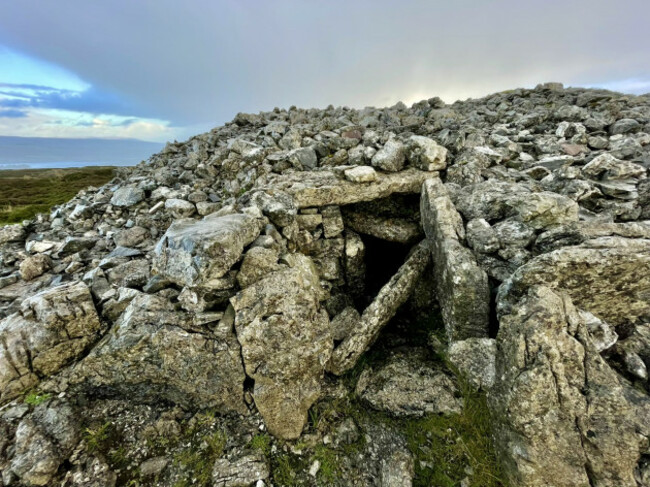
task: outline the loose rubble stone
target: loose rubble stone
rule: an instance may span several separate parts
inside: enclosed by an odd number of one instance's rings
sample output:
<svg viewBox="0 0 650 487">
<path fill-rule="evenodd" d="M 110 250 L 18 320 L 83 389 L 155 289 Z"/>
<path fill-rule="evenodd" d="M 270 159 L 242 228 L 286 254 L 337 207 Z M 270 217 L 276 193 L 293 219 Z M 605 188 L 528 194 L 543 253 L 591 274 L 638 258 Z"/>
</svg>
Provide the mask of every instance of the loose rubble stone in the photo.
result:
<svg viewBox="0 0 650 487">
<path fill-rule="evenodd" d="M 234 214 L 223 216 L 215 216 L 211 215 L 200 221 L 186 219 L 174 222 L 156 245 L 153 264 L 154 272 L 181 286 L 196 286 L 210 288 L 211 281 L 221 278 L 241 256 L 245 246 L 249 244 L 258 236 L 263 224 L 261 220 L 245 214 Z"/>
<path fill-rule="evenodd" d="M 29 257 L 22 262 L 19 269 L 21 277 L 26 281 L 30 281 L 35 278 L 40 276 L 51 268 L 51 260 L 49 256 L 42 254 L 36 254 L 36 255 Z"/>
<path fill-rule="evenodd" d="M 423 170 L 430 171 L 437 171 L 444 170 L 447 165 L 446 161 L 447 153 L 447 149 L 439 145 L 433 140 L 427 137 L 413 135 L 409 138 L 407 144 L 408 156 L 408 160 L 417 167 Z"/>
<path fill-rule="evenodd" d="M 395 172 L 399 171 L 403 168 L 405 161 L 405 149 L 403 144 L 399 141 L 395 139 L 389 139 L 386 143 L 383 148 L 378 151 L 372 158 L 372 165 L 375 167 L 384 171 Z"/>
<path fill-rule="evenodd" d="M 421 416 L 425 414 L 446 414 L 459 413 L 462 408 L 462 400 L 458 397 L 458 392 L 453 380 L 442 371 L 427 362 L 426 352 L 416 349 L 410 349 L 399 352 L 392 356 L 376 372 L 369 368 L 362 373 L 357 383 L 356 392 L 361 398 L 369 403 L 373 408 L 385 411 L 397 416 Z"/>
<path fill-rule="evenodd" d="M 111 198 L 110 203 L 115 206 L 122 207 L 130 207 L 135 205 L 139 203 L 144 200 L 145 194 L 143 190 L 139 188 L 126 186 L 121 188 L 117 189 Z"/>
</svg>

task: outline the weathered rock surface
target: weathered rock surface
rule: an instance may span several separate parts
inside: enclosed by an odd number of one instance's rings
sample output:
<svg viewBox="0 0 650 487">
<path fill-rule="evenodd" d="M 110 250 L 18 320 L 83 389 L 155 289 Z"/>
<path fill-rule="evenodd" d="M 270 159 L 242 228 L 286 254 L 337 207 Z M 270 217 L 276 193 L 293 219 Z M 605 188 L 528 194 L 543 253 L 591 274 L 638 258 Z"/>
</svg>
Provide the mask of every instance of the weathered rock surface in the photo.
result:
<svg viewBox="0 0 650 487">
<path fill-rule="evenodd" d="M 200 221 L 188 220 L 175 221 L 155 247 L 154 271 L 161 276 L 181 286 L 186 286 L 210 288 L 215 280 L 220 279 L 240 259 L 245 246 L 257 238 L 262 227 L 262 221 L 246 214 L 234 214 L 222 216 L 209 216 Z"/>
<path fill-rule="evenodd" d="M 255 402 L 269 429 L 273 434 L 283 438 L 298 438 L 307 419 L 307 411 L 319 397 L 323 372 L 332 352 L 333 342 L 327 313 L 320 306 L 321 295 L 317 272 L 312 261 L 307 257 L 296 255 L 288 261 L 288 266 L 271 274 L 237 294 L 231 301 L 234 311 L 234 323 L 238 339 L 242 347 L 242 354 L 247 375 L 255 381 L 253 395 Z"/>
<path fill-rule="evenodd" d="M 650 316 L 650 239 L 629 239 L 621 237 L 599 237 L 585 242 L 578 246 L 568 247 L 540 255 L 517 270 L 512 277 L 513 291 L 535 285 L 542 285 L 568 293 L 576 306 L 589 312 L 615 326 L 632 323 L 641 318 Z"/>
<path fill-rule="evenodd" d="M 71 382 L 90 390 L 101 390 L 138 400 L 152 402 L 164 400 L 189 408 L 214 408 L 221 411 L 242 411 L 244 374 L 241 362 L 240 347 L 235 337 L 231 323 L 217 322 L 213 330 L 194 329 L 184 313 L 176 312 L 163 298 L 142 294 L 134 298 L 109 333 L 74 369 Z"/>
<path fill-rule="evenodd" d="M 0 402 L 6 402 L 37 383 L 42 378 L 53 374 L 82 355 L 87 348 L 99 338 L 102 327 L 88 288 L 84 283 L 71 283 L 44 291 L 23 301 L 20 311 L 0 321 Z"/>
<path fill-rule="evenodd" d="M 295 203 L 298 208 L 332 205 L 344 205 L 383 198 L 395 194 L 409 194 L 419 193 L 423 181 L 435 174 L 421 171 L 416 169 L 409 169 L 395 173 L 376 173 L 376 180 L 365 183 L 352 182 L 341 178 L 333 171 L 319 171 L 303 174 L 287 174 L 272 181 L 274 187 L 284 190 L 293 197 Z"/>
<path fill-rule="evenodd" d="M 35 408 L 34 412 L 20 422 L 15 433 L 15 450 L 10 464 L 2 477 L 15 476 L 26 485 L 49 486 L 52 480 L 60 466 L 70 454 L 77 443 L 81 432 L 75 419 L 75 413 L 68 403 L 61 401 L 51 401 Z"/>
<path fill-rule="evenodd" d="M 437 295 L 440 302 L 447 335 L 450 341 L 476 337 L 487 337 L 488 331 L 489 293 L 487 275 L 477 264 L 472 254 L 461 242 L 465 236 L 462 218 L 456 210 L 442 182 L 438 179 L 430 179 L 423 185 L 421 203 L 422 222 L 432 256 Z"/>
<path fill-rule="evenodd" d="M 265 482 L 269 476 L 269 468 L 266 460 L 262 454 L 251 454 L 235 459 L 219 459 L 214 463 L 212 479 L 214 487 L 229 487 L 250 486 L 257 485 L 259 481 Z"/>
<path fill-rule="evenodd" d="M 378 370 L 366 369 L 361 375 L 356 387 L 356 392 L 363 400 L 368 402 L 373 408 L 385 411 L 397 416 L 421 416 L 425 414 L 446 414 L 459 413 L 462 408 L 462 400 L 458 397 L 458 391 L 452 379 L 442 370 L 428 362 L 425 351 L 416 349 L 409 349 L 396 352 Z"/>
<path fill-rule="evenodd" d="M 598 353 L 582 320 L 570 300 L 542 286 L 530 287 L 519 299 L 502 287 L 498 304 L 500 324 L 495 384 L 489 396 L 497 419 L 497 442 L 506 459 L 504 463 L 509 480 L 516 485 L 539 486 L 546 485 L 569 486 L 635 486 L 634 471 L 641 454 L 643 441 L 638 433 L 635 406 L 625 397 L 626 386 Z M 641 428 L 647 436 L 647 425 Z"/>
</svg>

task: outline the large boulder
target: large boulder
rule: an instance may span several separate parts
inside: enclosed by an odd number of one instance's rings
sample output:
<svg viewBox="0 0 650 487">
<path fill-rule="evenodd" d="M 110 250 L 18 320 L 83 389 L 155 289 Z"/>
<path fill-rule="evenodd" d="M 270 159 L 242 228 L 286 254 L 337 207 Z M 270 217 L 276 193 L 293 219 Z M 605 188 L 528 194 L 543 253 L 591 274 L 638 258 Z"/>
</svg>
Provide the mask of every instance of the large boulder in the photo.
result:
<svg viewBox="0 0 650 487">
<path fill-rule="evenodd" d="M 472 252 L 461 243 L 465 236 L 463 221 L 441 181 L 438 178 L 427 180 L 423 186 L 420 208 L 423 226 L 432 255 L 434 274 L 438 299 L 440 303 L 448 339 L 452 341 L 475 337 L 487 337 L 489 325 L 488 319 L 490 294 L 486 272 L 478 266 Z"/>
<path fill-rule="evenodd" d="M 307 411 L 320 396 L 322 375 L 333 348 L 330 324 L 327 313 L 320 305 L 322 294 L 317 271 L 311 259 L 298 253 L 288 258 L 288 265 L 249 286 L 231 299 L 237 336 L 242 348 L 242 355 L 246 372 L 255 381 L 253 395 L 257 407 L 271 433 L 282 438 L 293 439 L 299 436 L 307 419 Z"/>
<path fill-rule="evenodd" d="M 222 216 L 209 216 L 199 221 L 188 219 L 174 221 L 154 249 L 153 272 L 181 286 L 210 288 L 213 282 L 224 276 L 232 266 L 241 258 L 244 248 L 256 239 L 263 227 L 263 220 L 246 214 L 233 214 Z"/>
<path fill-rule="evenodd" d="M 86 389 L 116 393 L 134 400 L 149 402 L 169 401 L 186 408 L 214 408 L 221 411 L 244 411 L 243 386 L 245 377 L 241 361 L 241 351 L 231 325 L 225 322 L 215 323 L 213 328 L 192 326 L 191 315 L 175 311 L 164 298 L 140 293 L 134 298 L 108 334 L 73 371 L 71 382 Z"/>
<path fill-rule="evenodd" d="M 580 486 L 635 487 L 634 471 L 641 456 L 641 450 L 648 440 L 648 426 L 642 418 L 650 411 L 647 396 L 629 402 L 630 390 L 599 354 L 591 340 L 586 326 L 570 299 L 542 286 L 534 286 L 520 293 L 508 292 L 508 287 L 502 284 L 498 300 L 500 327 L 497 340 L 496 380 L 489 397 L 495 423 L 497 448 L 501 453 L 505 474 L 511 485 L 538 487 L 551 485 L 559 487 Z M 645 409 L 645 414 L 639 415 L 639 408 Z"/>
<path fill-rule="evenodd" d="M 535 229 L 541 229 L 549 226 L 569 223 L 578 221 L 578 203 L 565 196 L 548 191 L 540 192 L 533 192 L 527 187 L 521 184 L 506 182 L 497 180 L 484 182 L 464 187 L 455 198 L 456 206 L 466 219 L 482 218 L 490 222 L 510 217 L 522 222 Z"/>
<path fill-rule="evenodd" d="M 5 402 L 38 383 L 41 378 L 50 376 L 82 355 L 88 347 L 99 339 L 102 327 L 94 305 L 90 291 L 85 284 L 79 282 L 67 284 L 43 291 L 23 301 L 19 311 L 0 321 L 0 384 L 0 402 Z"/>
<path fill-rule="evenodd" d="M 650 316 L 650 239 L 615 237 L 600 237 L 588 240 L 579 245 L 561 248 L 538 256 L 517 270 L 508 284 L 513 290 L 524 289 L 533 285 L 542 285 L 568 293 L 576 306 L 590 312 L 611 324 L 616 326 L 634 322 L 640 318 Z"/>
</svg>

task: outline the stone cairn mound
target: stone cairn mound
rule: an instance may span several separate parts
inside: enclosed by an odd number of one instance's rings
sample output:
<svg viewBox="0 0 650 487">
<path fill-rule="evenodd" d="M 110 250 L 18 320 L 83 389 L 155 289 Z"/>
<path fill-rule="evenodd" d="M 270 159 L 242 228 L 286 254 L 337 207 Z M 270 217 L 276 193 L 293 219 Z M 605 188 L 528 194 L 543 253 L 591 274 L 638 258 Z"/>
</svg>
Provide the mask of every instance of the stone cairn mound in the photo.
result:
<svg viewBox="0 0 650 487">
<path fill-rule="evenodd" d="M 84 418 L 109 413 L 167 431 L 187 412 L 210 410 L 234 427 L 211 475 L 212 485 L 273 485 L 265 458 L 246 449 L 246 438 L 262 430 L 283 441 L 301 438 L 311 406 L 341 384 L 399 311 L 408 308 L 413 315 L 441 314 L 448 359 L 475 388 L 487 391 L 498 457 L 510 486 L 650 486 L 650 178 L 650 96 L 635 97 L 600 90 L 570 89 L 550 83 L 446 105 L 439 98 L 382 109 L 295 109 L 237 115 L 232 122 L 182 143 L 173 143 L 141 165 L 121 171 L 109 185 L 82 191 L 71 201 L 30 221 L 0 229 L 0 485 L 112 486 L 121 477 L 90 449 Z M 368 406 L 394 415 L 451 414 L 461 409 L 453 374 L 426 366 L 426 340 L 417 347 L 396 348 L 378 369 L 365 369 L 353 387 Z M 414 463 L 401 441 L 369 426 L 365 433 L 372 441 L 354 485 L 411 486 Z M 140 474 L 173 477 L 174 464 L 164 457 L 142 459 Z"/>
</svg>

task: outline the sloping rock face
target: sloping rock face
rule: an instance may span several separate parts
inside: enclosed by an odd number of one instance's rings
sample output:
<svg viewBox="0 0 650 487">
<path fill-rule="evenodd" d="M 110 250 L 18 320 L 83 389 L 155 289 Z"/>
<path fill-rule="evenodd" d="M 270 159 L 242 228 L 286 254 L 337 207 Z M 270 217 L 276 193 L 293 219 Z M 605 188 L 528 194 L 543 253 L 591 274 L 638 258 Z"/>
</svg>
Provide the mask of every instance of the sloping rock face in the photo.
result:
<svg viewBox="0 0 650 487">
<path fill-rule="evenodd" d="M 88 347 L 99 339 L 102 328 L 88 287 L 82 283 L 74 283 L 52 288 L 26 299 L 22 302 L 20 311 L 0 321 L 0 390 L 0 400 L 5 402 L 38 383 L 40 378 L 52 375 L 81 356 Z"/>
<path fill-rule="evenodd" d="M 496 382 L 490 396 L 498 420 L 497 439 L 505 455 L 509 478 L 514 485 L 601 486 L 637 486 L 634 474 L 649 430 L 636 410 L 639 405 L 627 399 L 625 392 L 626 385 L 599 354 L 590 337 L 586 326 L 570 299 L 557 294 L 544 286 L 532 286 L 518 301 L 514 295 L 502 294 L 499 301 L 500 324 L 496 370 Z M 647 410 L 649 405 L 646 399 L 641 406 Z"/>
<path fill-rule="evenodd" d="M 25 223 L 0 227 L 0 487 L 7 485 L 225 485 L 263 482 L 267 485 L 404 485 L 432 483 L 436 463 L 421 456 L 434 445 L 413 445 L 398 426 L 433 419 L 452 420 L 472 409 L 457 393 L 488 394 L 498 458 L 512 486 L 650 486 L 650 178 L 650 99 L 597 90 L 567 89 L 553 83 L 448 105 L 437 98 L 383 108 L 277 109 L 268 113 L 238 114 L 232 122 L 183 142 L 171 143 L 138 167 L 120 169 L 109 185 L 82 191 L 69 202 Z M 391 427 L 325 406 L 347 402 L 390 418 Z M 484 486 L 485 480 L 469 460 L 447 484 Z"/>
<path fill-rule="evenodd" d="M 147 401 L 166 400 L 186 407 L 215 408 L 226 411 L 243 411 L 243 385 L 245 377 L 241 362 L 241 351 L 231 324 L 216 322 L 211 332 L 194 329 L 185 322 L 186 316 L 182 313 L 175 312 L 167 302 L 159 297 L 140 294 L 133 299 L 105 338 L 74 369 L 71 382 L 82 384 L 85 388 L 97 389 Z"/>
</svg>

